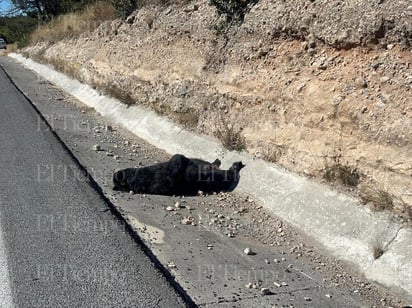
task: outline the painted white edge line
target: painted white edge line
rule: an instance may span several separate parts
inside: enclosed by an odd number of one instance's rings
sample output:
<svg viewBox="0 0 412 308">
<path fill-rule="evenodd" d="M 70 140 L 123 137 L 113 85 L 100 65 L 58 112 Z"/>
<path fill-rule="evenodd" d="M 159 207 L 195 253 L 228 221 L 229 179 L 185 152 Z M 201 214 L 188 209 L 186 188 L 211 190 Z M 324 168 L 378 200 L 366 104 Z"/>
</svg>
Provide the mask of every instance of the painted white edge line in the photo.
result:
<svg viewBox="0 0 412 308">
<path fill-rule="evenodd" d="M 9 308 L 14 307 L 9 277 L 8 266 L 6 251 L 6 247 L 4 241 L 2 228 L 0 224 L 0 307 L 5 307 Z"/>
</svg>

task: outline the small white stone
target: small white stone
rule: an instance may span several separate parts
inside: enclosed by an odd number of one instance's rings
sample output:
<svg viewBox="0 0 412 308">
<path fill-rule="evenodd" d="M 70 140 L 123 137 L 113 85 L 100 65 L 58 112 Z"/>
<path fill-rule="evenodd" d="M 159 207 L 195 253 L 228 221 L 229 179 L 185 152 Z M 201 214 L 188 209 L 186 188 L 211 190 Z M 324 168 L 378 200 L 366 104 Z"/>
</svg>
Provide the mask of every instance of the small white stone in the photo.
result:
<svg viewBox="0 0 412 308">
<path fill-rule="evenodd" d="M 175 207 L 178 208 L 185 208 L 184 204 L 183 206 L 178 200 L 175 204 Z"/>
<path fill-rule="evenodd" d="M 96 151 L 101 151 L 101 146 L 99 144 L 95 144 L 94 146 L 93 144 L 93 150 Z"/>
<path fill-rule="evenodd" d="M 248 247 L 244 249 L 244 253 L 247 255 L 251 255 L 255 253 L 251 250 L 252 249 Z"/>
<path fill-rule="evenodd" d="M 177 267 L 173 262 L 169 262 L 168 265 L 169 268 L 174 269 Z"/>
<path fill-rule="evenodd" d="M 250 283 L 246 284 L 246 288 L 251 289 L 253 284 L 249 282 Z"/>
<path fill-rule="evenodd" d="M 175 210 L 172 206 L 168 206 L 167 208 L 166 206 L 166 211 L 174 211 Z"/>
<path fill-rule="evenodd" d="M 181 224 L 185 225 L 189 225 L 193 223 L 192 222 L 193 220 L 187 217 L 186 217 L 181 220 Z"/>
<path fill-rule="evenodd" d="M 269 288 L 262 287 L 260 290 L 263 296 L 264 295 L 268 295 L 272 293 L 270 291 Z"/>
</svg>

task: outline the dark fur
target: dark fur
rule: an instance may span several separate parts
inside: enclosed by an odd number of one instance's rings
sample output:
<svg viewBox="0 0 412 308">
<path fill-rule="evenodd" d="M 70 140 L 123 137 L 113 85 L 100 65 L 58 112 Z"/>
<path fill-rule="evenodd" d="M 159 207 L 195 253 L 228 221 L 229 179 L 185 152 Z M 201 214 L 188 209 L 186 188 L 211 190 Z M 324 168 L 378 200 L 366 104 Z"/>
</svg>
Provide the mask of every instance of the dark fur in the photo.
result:
<svg viewBox="0 0 412 308">
<path fill-rule="evenodd" d="M 141 193 L 167 195 L 196 195 L 200 190 L 206 193 L 225 191 L 232 191 L 237 185 L 239 181 L 239 171 L 245 166 L 240 162 L 234 163 L 229 170 L 219 170 L 221 163 L 218 158 L 212 163 L 198 159 L 190 159 L 182 155 L 176 154 L 167 162 L 141 168 L 130 168 L 118 171 L 113 176 L 114 190 L 131 191 L 137 193 Z"/>
</svg>

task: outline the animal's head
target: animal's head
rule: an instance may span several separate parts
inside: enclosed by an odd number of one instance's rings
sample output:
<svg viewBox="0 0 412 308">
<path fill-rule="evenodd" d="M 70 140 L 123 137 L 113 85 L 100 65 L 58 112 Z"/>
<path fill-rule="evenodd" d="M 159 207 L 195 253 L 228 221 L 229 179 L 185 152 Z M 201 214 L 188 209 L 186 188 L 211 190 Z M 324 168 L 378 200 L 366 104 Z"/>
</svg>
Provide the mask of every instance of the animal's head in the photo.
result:
<svg viewBox="0 0 412 308">
<path fill-rule="evenodd" d="M 125 170 L 122 170 L 115 172 L 113 176 L 113 180 L 114 186 L 113 190 L 115 190 L 128 191 L 129 189 L 127 181 L 127 175 Z"/>
<path fill-rule="evenodd" d="M 240 161 L 238 162 L 234 162 L 231 167 L 230 169 L 238 172 L 243 168 L 246 166 L 247 165 L 245 165 Z"/>
</svg>

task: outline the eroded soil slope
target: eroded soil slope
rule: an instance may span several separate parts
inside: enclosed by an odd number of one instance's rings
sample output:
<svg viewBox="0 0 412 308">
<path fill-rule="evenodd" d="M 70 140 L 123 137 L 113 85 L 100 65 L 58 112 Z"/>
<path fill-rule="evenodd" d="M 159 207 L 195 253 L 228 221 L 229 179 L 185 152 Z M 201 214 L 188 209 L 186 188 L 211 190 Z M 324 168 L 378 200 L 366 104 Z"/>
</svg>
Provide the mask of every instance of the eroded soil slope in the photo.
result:
<svg viewBox="0 0 412 308">
<path fill-rule="evenodd" d="M 412 148 L 411 144 L 412 114 L 412 8 L 409 1 L 277 1 L 261 0 L 246 14 L 243 23 L 229 27 L 224 16 L 219 15 L 209 1 L 199 0 L 165 6 L 144 6 L 123 22 L 119 20 L 104 23 L 95 31 L 79 38 L 50 43 L 39 44 L 26 50 L 27 55 L 51 64 L 111 95 L 122 98 L 125 103 L 145 105 L 200 133 L 224 135 L 240 133 L 245 139 L 244 147 L 250 152 L 293 171 L 338 185 L 345 185 L 361 196 L 363 200 L 378 209 L 391 209 L 406 219 L 412 216 Z"/>
</svg>

